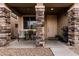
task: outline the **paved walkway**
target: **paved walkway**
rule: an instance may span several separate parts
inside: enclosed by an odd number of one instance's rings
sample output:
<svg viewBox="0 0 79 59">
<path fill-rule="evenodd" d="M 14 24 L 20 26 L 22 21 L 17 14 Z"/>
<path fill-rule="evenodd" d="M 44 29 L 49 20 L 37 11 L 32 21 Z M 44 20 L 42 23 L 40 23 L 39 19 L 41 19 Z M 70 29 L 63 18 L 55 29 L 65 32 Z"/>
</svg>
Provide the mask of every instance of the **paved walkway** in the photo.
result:
<svg viewBox="0 0 79 59">
<path fill-rule="evenodd" d="M 68 46 L 67 46 L 63 43 L 59 41 L 47 41 L 45 46 L 46 48 L 50 47 L 53 52 L 55 56 L 79 56 L 77 54 L 70 50 Z"/>
<path fill-rule="evenodd" d="M 68 46 L 67 46 L 63 43 L 59 41 L 46 41 L 45 48 L 51 48 L 51 49 L 53 52 L 55 56 L 77 56 L 77 54 L 70 50 Z M 16 40 L 12 42 L 7 46 L 5 47 L 10 48 L 35 48 L 35 46 L 34 41 L 30 41 L 20 40 L 19 42 Z"/>
</svg>

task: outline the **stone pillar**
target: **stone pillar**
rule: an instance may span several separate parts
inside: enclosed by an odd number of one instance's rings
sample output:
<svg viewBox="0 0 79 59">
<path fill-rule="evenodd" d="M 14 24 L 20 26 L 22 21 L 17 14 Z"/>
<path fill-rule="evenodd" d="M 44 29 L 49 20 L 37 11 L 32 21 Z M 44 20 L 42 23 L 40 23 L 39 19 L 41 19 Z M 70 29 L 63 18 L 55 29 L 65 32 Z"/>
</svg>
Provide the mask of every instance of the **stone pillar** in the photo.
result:
<svg viewBox="0 0 79 59">
<path fill-rule="evenodd" d="M 73 45 L 79 43 L 79 8 L 74 7 L 73 9 L 72 7 L 72 9 L 68 11 L 68 17 L 69 23 L 68 28 L 69 32 L 68 33 L 69 41 L 70 45 Z M 79 5 L 78 4 L 78 6 L 79 6 Z"/>
<path fill-rule="evenodd" d="M 6 9 L 4 6 L 2 7 L 2 4 L 0 5 L 0 46 L 3 46 L 6 45 L 9 42 L 10 39 L 10 35 L 11 33 L 10 33 L 10 27 L 12 27 L 10 26 L 10 11 Z M 4 5 L 4 4 L 3 5 Z"/>
<path fill-rule="evenodd" d="M 36 23 L 37 21 L 36 26 L 36 46 L 44 46 L 45 41 L 43 40 L 45 39 L 44 34 L 44 16 L 45 6 L 41 3 L 37 3 L 36 7 L 35 5 L 36 13 Z"/>
</svg>

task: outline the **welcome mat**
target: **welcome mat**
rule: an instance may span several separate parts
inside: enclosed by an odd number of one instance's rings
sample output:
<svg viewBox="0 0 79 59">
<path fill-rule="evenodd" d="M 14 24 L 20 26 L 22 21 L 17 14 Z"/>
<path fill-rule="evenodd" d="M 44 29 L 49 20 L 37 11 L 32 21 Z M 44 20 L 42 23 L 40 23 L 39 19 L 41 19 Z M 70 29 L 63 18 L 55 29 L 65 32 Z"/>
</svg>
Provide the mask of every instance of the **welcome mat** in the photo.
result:
<svg viewBox="0 0 79 59">
<path fill-rule="evenodd" d="M 54 56 L 54 55 L 51 50 L 50 48 L 0 48 L 0 56 Z"/>
</svg>

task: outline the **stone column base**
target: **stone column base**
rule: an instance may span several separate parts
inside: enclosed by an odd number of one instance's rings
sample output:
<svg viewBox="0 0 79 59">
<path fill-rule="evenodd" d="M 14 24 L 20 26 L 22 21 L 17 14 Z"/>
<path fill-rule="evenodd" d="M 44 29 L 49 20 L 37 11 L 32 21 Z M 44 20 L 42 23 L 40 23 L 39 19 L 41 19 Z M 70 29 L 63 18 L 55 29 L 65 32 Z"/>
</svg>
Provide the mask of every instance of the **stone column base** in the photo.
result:
<svg viewBox="0 0 79 59">
<path fill-rule="evenodd" d="M 36 47 L 44 47 L 45 41 L 41 40 L 40 42 L 40 40 L 36 40 Z"/>
</svg>

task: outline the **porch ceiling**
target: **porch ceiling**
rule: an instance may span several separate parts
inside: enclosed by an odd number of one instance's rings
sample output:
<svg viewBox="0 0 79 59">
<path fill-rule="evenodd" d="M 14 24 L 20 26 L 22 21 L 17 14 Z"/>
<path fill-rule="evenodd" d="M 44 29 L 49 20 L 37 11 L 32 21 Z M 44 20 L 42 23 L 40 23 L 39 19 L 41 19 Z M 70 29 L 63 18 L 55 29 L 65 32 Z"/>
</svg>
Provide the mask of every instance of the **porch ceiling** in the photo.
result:
<svg viewBox="0 0 79 59">
<path fill-rule="evenodd" d="M 34 15 L 35 13 L 35 7 L 36 3 L 6 3 L 7 6 L 14 12 L 16 12 L 22 15 L 26 15 L 24 14 L 29 15 L 27 14 L 31 15 L 29 14 Z M 74 3 L 44 3 L 45 7 L 45 14 L 56 14 L 56 15 L 64 12 L 68 10 L 68 8 Z M 52 7 L 54 10 L 51 10 Z M 61 11 L 62 11 L 62 12 L 61 13 Z"/>
</svg>

